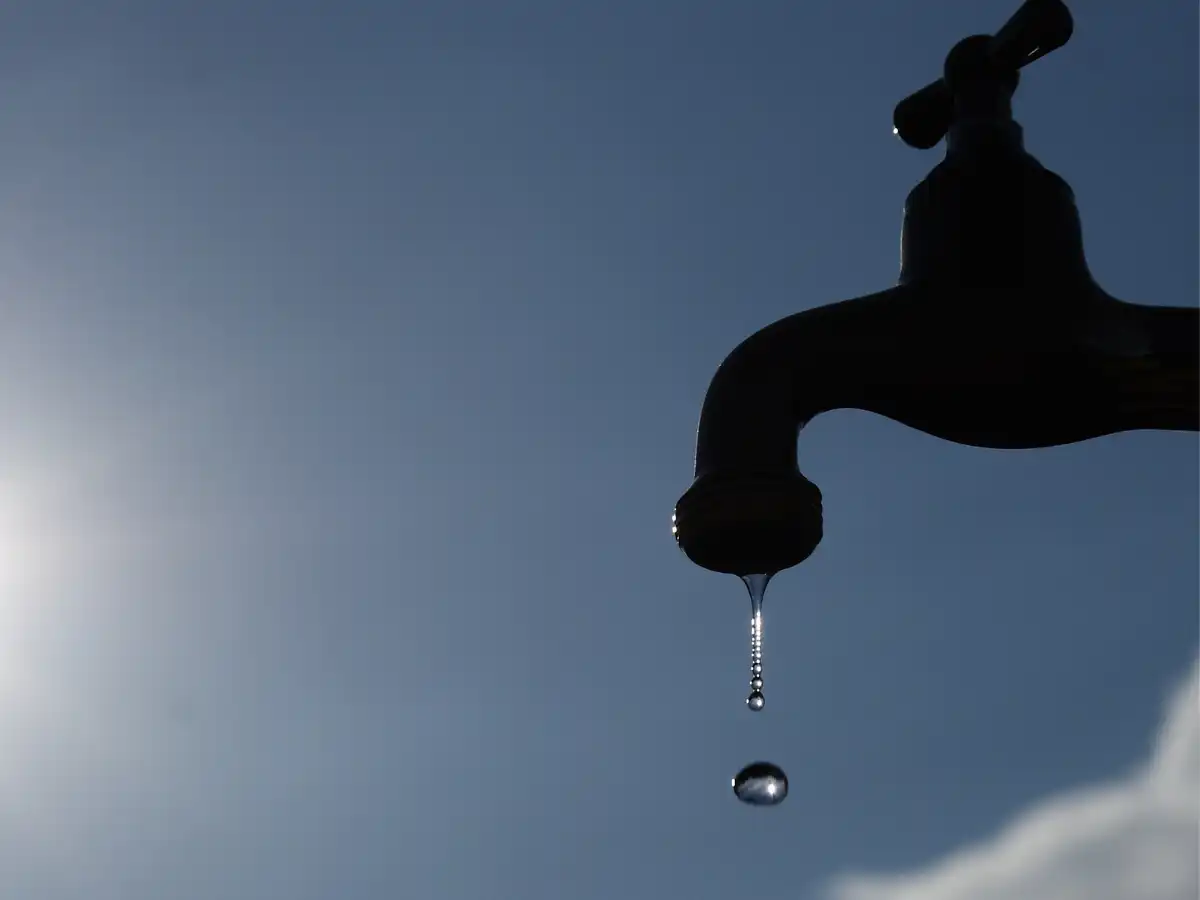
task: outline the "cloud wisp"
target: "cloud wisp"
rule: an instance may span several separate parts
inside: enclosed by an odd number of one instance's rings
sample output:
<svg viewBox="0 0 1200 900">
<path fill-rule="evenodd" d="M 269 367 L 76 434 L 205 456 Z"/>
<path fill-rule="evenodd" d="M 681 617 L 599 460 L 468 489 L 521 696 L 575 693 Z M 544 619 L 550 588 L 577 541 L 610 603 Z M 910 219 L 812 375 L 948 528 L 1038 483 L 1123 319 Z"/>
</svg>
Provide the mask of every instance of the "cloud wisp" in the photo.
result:
<svg viewBox="0 0 1200 900">
<path fill-rule="evenodd" d="M 1200 659 L 1169 701 L 1151 759 L 1124 779 L 1050 797 L 1026 811 L 991 838 L 975 846 L 960 849 L 922 869 L 896 874 L 849 874 L 833 879 L 824 895 L 830 900 L 1078 900 L 1195 900 L 1200 891 Z"/>
</svg>

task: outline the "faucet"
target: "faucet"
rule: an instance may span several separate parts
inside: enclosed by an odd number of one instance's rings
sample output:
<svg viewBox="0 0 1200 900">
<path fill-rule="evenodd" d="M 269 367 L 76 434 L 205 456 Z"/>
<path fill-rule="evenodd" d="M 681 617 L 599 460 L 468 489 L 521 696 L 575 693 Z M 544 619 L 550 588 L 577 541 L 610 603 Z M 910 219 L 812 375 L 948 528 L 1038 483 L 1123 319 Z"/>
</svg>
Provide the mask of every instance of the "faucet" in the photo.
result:
<svg viewBox="0 0 1200 900">
<path fill-rule="evenodd" d="M 1022 129 L 1012 118 L 1011 101 L 1022 67 L 1065 44 L 1073 32 L 1072 16 L 1062 0 L 1027 0 L 998 33 L 967 37 L 948 53 L 942 77 L 896 106 L 893 130 L 908 145 L 927 150 L 946 138 L 946 157 L 909 193 L 904 210 L 900 274 L 896 286 L 873 294 L 808 310 L 777 321 L 743 341 L 720 365 L 708 388 L 699 420 L 694 481 L 676 504 L 673 530 L 679 546 L 691 561 L 708 570 L 738 575 L 771 574 L 802 563 L 823 538 L 821 491 L 798 469 L 797 440 L 802 427 L 819 413 L 842 408 L 868 410 L 947 441 L 985 448 L 1034 450 L 1132 430 L 1200 431 L 1200 309 L 1137 305 L 1113 298 L 1095 282 L 1086 264 L 1079 217 L 1070 186 L 1024 150 Z"/>
</svg>

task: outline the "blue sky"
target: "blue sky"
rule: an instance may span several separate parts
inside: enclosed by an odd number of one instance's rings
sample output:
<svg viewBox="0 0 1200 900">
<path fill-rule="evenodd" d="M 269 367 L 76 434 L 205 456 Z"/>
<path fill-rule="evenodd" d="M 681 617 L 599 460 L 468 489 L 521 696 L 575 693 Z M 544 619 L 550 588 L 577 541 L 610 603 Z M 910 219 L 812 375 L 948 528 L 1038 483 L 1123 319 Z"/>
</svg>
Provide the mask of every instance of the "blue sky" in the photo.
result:
<svg viewBox="0 0 1200 900">
<path fill-rule="evenodd" d="M 941 156 L 904 147 L 890 134 L 893 104 L 934 77 L 958 38 L 1000 26 L 1015 0 L 876 2 L 366 2 L 28 3 L 0 11 L 0 708 L 0 896 L 36 900 L 615 898 L 1058 899 L 1074 889 L 1167 900 L 1195 897 L 1197 760 L 1195 677 L 1198 584 L 1197 437 L 1139 432 L 1028 454 L 956 447 L 863 412 L 831 412 L 803 432 L 804 470 L 825 492 L 826 539 L 812 560 L 775 578 L 765 602 L 766 712 L 744 709 L 748 604 L 740 583 L 693 568 L 672 545 L 668 516 L 689 481 L 697 412 L 715 366 L 744 336 L 785 315 L 894 284 L 903 197 Z M 1109 293 L 1132 302 L 1195 305 L 1197 294 L 1197 11 L 1194 2 L 1098 0 L 1077 6 L 1075 40 L 1028 70 L 1015 105 L 1031 152 L 1075 187 L 1092 271 Z M 729 776 L 758 757 L 786 767 L 792 796 L 772 811 L 740 807 L 729 792 Z"/>
</svg>

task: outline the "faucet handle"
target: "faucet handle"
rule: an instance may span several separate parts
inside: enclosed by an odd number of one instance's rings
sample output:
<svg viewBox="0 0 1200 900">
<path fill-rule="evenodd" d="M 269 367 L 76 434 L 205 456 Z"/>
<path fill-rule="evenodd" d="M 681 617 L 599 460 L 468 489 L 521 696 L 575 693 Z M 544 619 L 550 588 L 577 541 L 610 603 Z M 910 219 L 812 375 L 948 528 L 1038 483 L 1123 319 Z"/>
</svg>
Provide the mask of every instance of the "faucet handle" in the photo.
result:
<svg viewBox="0 0 1200 900">
<path fill-rule="evenodd" d="M 1000 72 L 1015 71 L 1064 46 L 1073 34 L 1073 18 L 1063 0 L 1026 0 L 993 37 L 990 52 L 992 65 Z"/>
<path fill-rule="evenodd" d="M 1026 0 L 1022 5 L 995 35 L 988 38 L 968 38 L 953 49 L 947 59 L 944 76 L 901 101 L 896 107 L 893 116 L 894 132 L 907 144 L 918 149 L 931 149 L 945 136 L 953 122 L 955 113 L 955 75 L 965 71 L 966 58 L 972 58 L 1015 88 L 1017 70 L 1063 46 L 1073 34 L 1073 19 L 1063 0 Z M 984 49 L 982 56 L 966 51 L 971 50 Z"/>
</svg>

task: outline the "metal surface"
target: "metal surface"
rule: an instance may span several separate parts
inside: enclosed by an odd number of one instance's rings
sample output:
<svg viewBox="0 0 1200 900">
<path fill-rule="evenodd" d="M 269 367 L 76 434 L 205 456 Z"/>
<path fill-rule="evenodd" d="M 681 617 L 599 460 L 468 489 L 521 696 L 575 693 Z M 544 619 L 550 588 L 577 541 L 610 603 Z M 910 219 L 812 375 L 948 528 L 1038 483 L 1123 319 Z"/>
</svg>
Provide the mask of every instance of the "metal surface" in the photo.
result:
<svg viewBox="0 0 1200 900">
<path fill-rule="evenodd" d="M 705 397 L 698 430 L 694 483 L 676 505 L 675 532 L 679 545 L 693 562 L 710 570 L 741 575 L 779 571 L 806 560 L 822 538 L 821 492 L 799 472 L 796 450 L 799 431 L 813 416 L 837 408 L 865 409 L 955 443 L 994 448 L 1040 448 L 1138 429 L 1200 431 L 1200 312 L 1195 308 L 1135 305 L 1111 297 L 1095 283 L 1087 267 L 1077 209 L 1070 186 L 1027 153 L 1009 103 L 1018 81 L 1016 68 L 1066 42 L 1071 30 L 1070 15 L 1059 1 L 1029 0 L 996 37 L 969 37 L 951 51 L 943 78 L 897 106 L 898 134 L 912 145 L 929 146 L 947 136 L 946 158 L 909 194 L 905 210 L 900 284 L 879 293 L 810 310 L 778 321 L 741 343 L 720 366 Z"/>
</svg>

